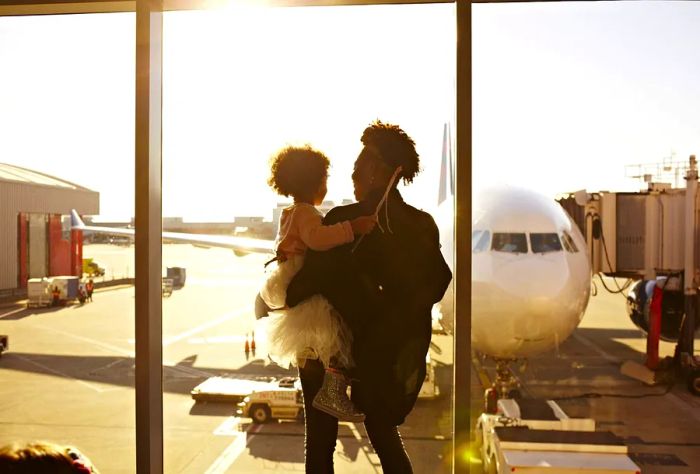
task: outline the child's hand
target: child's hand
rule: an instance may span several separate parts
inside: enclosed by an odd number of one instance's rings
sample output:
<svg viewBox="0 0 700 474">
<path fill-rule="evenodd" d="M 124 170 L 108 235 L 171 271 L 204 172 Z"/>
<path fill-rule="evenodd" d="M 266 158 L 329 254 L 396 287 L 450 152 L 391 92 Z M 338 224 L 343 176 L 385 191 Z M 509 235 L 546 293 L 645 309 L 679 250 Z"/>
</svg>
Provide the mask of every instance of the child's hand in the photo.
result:
<svg viewBox="0 0 700 474">
<path fill-rule="evenodd" d="M 354 234 L 361 235 L 367 234 L 371 232 L 374 228 L 376 224 L 376 220 L 375 216 L 361 216 L 350 221 L 351 226 Z"/>
</svg>

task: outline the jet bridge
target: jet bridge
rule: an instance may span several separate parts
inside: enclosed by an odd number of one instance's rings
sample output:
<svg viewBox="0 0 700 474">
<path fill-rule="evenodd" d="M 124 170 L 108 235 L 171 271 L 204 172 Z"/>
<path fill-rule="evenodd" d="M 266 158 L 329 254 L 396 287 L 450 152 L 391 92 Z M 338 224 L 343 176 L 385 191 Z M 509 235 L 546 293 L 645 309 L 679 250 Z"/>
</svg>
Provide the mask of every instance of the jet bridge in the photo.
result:
<svg viewBox="0 0 700 474">
<path fill-rule="evenodd" d="M 678 343 L 675 361 L 690 371 L 689 390 L 700 396 L 700 371 L 697 360 L 693 359 L 693 348 L 698 316 L 698 288 L 700 284 L 700 229 L 697 161 L 692 154 L 685 174 L 686 188 L 672 188 L 670 184 L 648 182 L 648 189 L 640 192 L 606 192 L 588 193 L 580 190 L 571 198 L 560 201 L 579 226 L 586 239 L 593 274 L 600 274 L 612 277 L 624 277 L 635 281 L 629 288 L 627 296 L 629 314 L 634 324 L 649 335 L 647 366 L 655 370 L 658 363 L 658 338 Z M 626 288 L 617 286 L 615 291 L 621 292 Z M 574 210 L 573 201 L 580 207 Z"/>
<path fill-rule="evenodd" d="M 692 247 L 691 265 L 696 268 L 700 267 L 700 251 L 695 251 L 700 235 L 700 227 L 697 212 L 700 196 L 695 192 L 689 203 L 692 207 L 690 215 L 690 226 L 686 226 L 688 198 L 686 189 L 672 189 L 664 185 L 654 184 L 646 191 L 636 193 L 628 192 L 602 192 L 591 194 L 585 207 L 583 228 L 588 247 L 593 272 L 612 276 L 651 280 L 660 275 L 675 275 L 685 272 L 685 247 L 686 235 L 689 230 Z"/>
</svg>

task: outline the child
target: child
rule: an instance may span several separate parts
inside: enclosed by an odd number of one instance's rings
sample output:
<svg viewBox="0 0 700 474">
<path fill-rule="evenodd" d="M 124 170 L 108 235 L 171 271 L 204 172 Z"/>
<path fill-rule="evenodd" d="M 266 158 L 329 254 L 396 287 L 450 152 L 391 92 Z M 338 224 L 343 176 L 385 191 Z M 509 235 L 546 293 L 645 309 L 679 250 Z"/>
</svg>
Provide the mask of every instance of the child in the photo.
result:
<svg viewBox="0 0 700 474">
<path fill-rule="evenodd" d="M 283 310 L 271 318 L 268 335 L 273 354 L 285 360 L 297 359 L 301 365 L 305 359 L 318 358 L 327 369 L 323 386 L 313 402 L 313 406 L 342 420 L 359 422 L 364 421 L 364 414 L 357 410 L 346 395 L 347 382 L 340 368 L 352 366 L 351 349 L 352 335 L 340 316 L 323 296 L 317 295 L 290 309 L 285 308 L 286 290 L 292 278 L 302 267 L 307 248 L 323 251 L 354 241 L 356 235 L 368 234 L 375 226 L 374 216 L 365 216 L 327 226 L 322 225 L 320 212 L 314 207 L 322 203 L 327 191 L 327 172 L 330 162 L 325 155 L 308 146 L 302 147 L 285 147 L 273 157 L 271 163 L 271 175 L 267 182 L 278 194 L 294 198 L 294 204 L 283 210 L 280 218 L 277 242 L 277 266 L 268 278 L 259 296 L 268 307 Z"/>
</svg>

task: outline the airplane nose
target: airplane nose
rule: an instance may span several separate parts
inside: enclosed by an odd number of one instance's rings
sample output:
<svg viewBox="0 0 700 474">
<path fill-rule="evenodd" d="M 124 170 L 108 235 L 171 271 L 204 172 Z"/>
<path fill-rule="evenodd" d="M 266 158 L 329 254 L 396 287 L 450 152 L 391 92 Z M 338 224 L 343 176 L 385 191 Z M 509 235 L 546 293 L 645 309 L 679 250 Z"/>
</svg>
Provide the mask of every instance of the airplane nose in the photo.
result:
<svg viewBox="0 0 700 474">
<path fill-rule="evenodd" d="M 562 339 L 569 335 L 562 333 L 570 329 L 563 327 L 562 322 L 566 315 L 571 313 L 576 300 L 573 293 L 570 270 L 564 257 L 555 254 L 550 256 L 536 256 L 512 262 L 502 268 L 497 277 L 499 284 L 504 292 L 512 297 L 523 317 L 513 319 L 514 333 L 522 344 L 540 344 L 551 338 L 553 334 L 561 332 Z"/>
<path fill-rule="evenodd" d="M 498 357 L 525 357 L 549 350 L 565 340 L 576 327 L 585 309 L 590 289 L 590 281 L 584 272 L 585 266 L 578 268 L 575 261 L 570 262 L 563 253 L 506 255 L 491 252 L 488 259 L 478 260 L 473 270 L 477 277 L 472 277 L 473 307 L 472 341 L 476 350 Z"/>
<path fill-rule="evenodd" d="M 524 318 L 519 318 L 514 321 L 514 332 L 521 341 L 525 343 L 536 343 L 552 336 L 561 323 L 562 315 L 566 313 L 566 308 L 557 300 L 553 298 L 540 297 L 532 299 L 523 309 Z"/>
<path fill-rule="evenodd" d="M 566 259 L 558 253 L 550 256 L 533 256 L 504 262 L 495 269 L 494 278 L 499 287 L 515 297 L 525 298 L 529 300 L 538 301 L 537 306 L 547 307 L 547 301 L 559 298 L 566 287 L 571 275 Z"/>
</svg>

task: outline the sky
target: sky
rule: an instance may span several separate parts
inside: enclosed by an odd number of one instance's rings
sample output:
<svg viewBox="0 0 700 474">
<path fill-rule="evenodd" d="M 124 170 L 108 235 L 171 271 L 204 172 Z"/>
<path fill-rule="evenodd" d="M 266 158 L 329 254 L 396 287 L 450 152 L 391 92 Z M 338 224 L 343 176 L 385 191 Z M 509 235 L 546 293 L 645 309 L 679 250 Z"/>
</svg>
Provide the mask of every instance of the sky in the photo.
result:
<svg viewBox="0 0 700 474">
<path fill-rule="evenodd" d="M 230 220 L 237 215 L 261 215 L 271 219 L 271 210 L 280 199 L 266 185 L 269 157 L 283 145 L 309 143 L 329 155 L 332 164 L 328 198 L 336 201 L 353 196 L 350 175 L 363 128 L 376 118 L 401 125 L 416 141 L 424 169 L 414 183 L 403 191 L 408 201 L 428 211 L 436 204 L 443 123 L 454 122 L 455 17 L 453 4 L 358 7 L 236 8 L 215 11 L 166 13 L 164 23 L 163 179 L 163 214 L 193 220 Z M 637 190 L 643 184 L 625 177 L 625 165 L 662 161 L 673 155 L 678 161 L 700 151 L 700 49 L 700 4 L 693 2 L 566 2 L 538 4 L 473 5 L 473 189 L 500 184 L 518 184 L 551 195 L 574 190 Z M 105 14 L 52 17 L 0 17 L 0 161 L 52 174 L 100 192 L 102 219 L 125 219 L 133 215 L 134 14 Z"/>
<path fill-rule="evenodd" d="M 700 4 L 696 2 L 611 2 L 576 3 L 485 5 L 474 9 L 474 176 L 488 181 L 514 182 L 520 180 L 549 194 L 579 189 L 620 191 L 641 189 L 642 185 L 638 180 L 625 179 L 625 165 L 660 162 L 675 153 L 675 160 L 687 160 L 690 154 L 700 154 L 700 89 L 697 85 L 700 78 Z"/>
</svg>

